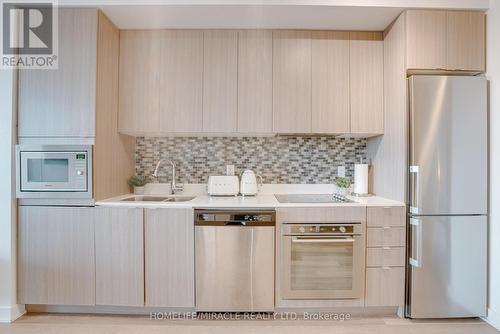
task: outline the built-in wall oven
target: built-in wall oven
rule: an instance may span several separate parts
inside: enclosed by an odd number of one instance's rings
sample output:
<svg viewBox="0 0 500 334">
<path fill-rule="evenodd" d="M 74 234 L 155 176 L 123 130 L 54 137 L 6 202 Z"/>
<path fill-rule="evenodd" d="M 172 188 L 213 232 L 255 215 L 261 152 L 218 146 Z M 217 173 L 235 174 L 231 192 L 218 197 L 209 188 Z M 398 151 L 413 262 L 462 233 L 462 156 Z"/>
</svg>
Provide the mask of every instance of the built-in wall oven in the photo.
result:
<svg viewBox="0 0 500 334">
<path fill-rule="evenodd" d="M 28 146 L 18 145 L 16 148 L 16 191 L 17 197 L 23 199 L 53 200 L 68 201 L 73 199 L 84 200 L 92 200 L 92 146 L 84 145 L 78 145 L 64 146 L 56 145 Z"/>
<path fill-rule="evenodd" d="M 281 295 L 283 299 L 347 299 L 362 298 L 364 294 L 365 256 L 365 245 L 363 227 L 361 223 L 292 224 L 284 223 L 281 227 L 282 252 L 281 257 Z"/>
</svg>

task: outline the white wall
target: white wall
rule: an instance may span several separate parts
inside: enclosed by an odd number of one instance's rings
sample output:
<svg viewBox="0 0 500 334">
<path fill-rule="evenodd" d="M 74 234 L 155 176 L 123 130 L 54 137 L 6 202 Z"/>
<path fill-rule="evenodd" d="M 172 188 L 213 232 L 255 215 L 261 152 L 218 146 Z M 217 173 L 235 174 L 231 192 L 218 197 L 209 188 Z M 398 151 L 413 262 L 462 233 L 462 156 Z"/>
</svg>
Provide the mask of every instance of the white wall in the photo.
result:
<svg viewBox="0 0 500 334">
<path fill-rule="evenodd" d="M 498 329 L 500 330 L 500 0 L 490 0 L 490 8 L 487 13 L 487 31 L 488 35 L 487 40 L 487 75 L 490 81 L 490 202 L 489 257 L 489 291 L 488 314 L 488 321 Z"/>
<path fill-rule="evenodd" d="M 0 71 L 0 322 L 11 322 L 24 313 L 24 305 L 16 305 L 16 244 L 17 236 L 16 211 L 17 213 L 15 195 L 13 189 L 14 176 L 13 171 L 13 152 L 15 133 L 14 121 L 15 95 L 15 71 L 2 69 Z"/>
</svg>

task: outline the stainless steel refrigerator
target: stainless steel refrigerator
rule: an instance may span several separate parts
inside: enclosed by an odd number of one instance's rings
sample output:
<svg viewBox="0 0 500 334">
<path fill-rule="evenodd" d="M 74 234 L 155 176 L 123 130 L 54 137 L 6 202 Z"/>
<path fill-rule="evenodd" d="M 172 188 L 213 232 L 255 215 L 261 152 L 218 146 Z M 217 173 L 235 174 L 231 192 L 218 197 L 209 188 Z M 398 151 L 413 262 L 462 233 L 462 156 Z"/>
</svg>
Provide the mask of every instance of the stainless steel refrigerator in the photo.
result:
<svg viewBox="0 0 500 334">
<path fill-rule="evenodd" d="M 487 263 L 488 134 L 487 119 L 487 83 L 485 78 L 480 76 L 422 76 L 409 77 L 409 121 L 408 220 L 408 255 L 406 315 L 411 318 L 435 318 L 474 317 L 486 315 Z"/>
</svg>

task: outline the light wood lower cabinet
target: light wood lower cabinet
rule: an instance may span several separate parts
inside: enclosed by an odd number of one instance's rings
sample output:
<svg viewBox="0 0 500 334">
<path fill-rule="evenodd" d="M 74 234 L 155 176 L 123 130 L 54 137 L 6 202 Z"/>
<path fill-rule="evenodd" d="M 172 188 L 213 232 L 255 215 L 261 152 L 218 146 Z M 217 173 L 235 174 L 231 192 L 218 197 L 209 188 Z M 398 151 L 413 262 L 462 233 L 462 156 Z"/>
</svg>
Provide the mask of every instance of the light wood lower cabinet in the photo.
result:
<svg viewBox="0 0 500 334">
<path fill-rule="evenodd" d="M 405 278 L 405 272 L 404 267 L 375 267 L 366 269 L 366 291 L 365 306 L 400 306 L 404 304 Z"/>
<path fill-rule="evenodd" d="M 145 276 L 146 306 L 167 307 L 195 307 L 194 257 L 194 228 L 193 209 L 187 208 L 167 208 L 165 209 L 145 209 Z"/>
<path fill-rule="evenodd" d="M 18 302 L 24 304 L 91 305 L 95 304 L 94 222 L 94 213 L 93 208 L 66 208 L 27 206 L 20 206 L 19 211 L 19 243 L 18 247 L 19 289 Z"/>
<path fill-rule="evenodd" d="M 143 208 L 121 208 L 101 207 L 96 209 L 95 240 L 96 272 L 96 305 L 132 306 L 144 306 L 144 261 L 143 228 Z"/>
<path fill-rule="evenodd" d="M 365 306 L 402 306 L 404 303 L 405 279 L 405 269 L 404 271 L 406 252 L 406 207 L 367 207 L 367 238 L 366 261 L 366 281 Z"/>
</svg>

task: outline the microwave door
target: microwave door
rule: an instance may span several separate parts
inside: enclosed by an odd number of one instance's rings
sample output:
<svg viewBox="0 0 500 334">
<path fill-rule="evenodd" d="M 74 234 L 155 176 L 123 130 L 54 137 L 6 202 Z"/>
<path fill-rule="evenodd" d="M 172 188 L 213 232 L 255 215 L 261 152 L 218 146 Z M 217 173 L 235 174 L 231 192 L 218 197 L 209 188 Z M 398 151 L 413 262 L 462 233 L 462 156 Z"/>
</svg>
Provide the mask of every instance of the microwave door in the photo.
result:
<svg viewBox="0 0 500 334">
<path fill-rule="evenodd" d="M 74 191 L 87 191 L 87 186 L 86 182 L 79 182 L 76 173 L 77 168 L 74 157 L 77 153 L 59 152 L 21 152 L 21 191 L 28 192 Z M 85 172 L 84 166 L 82 166 L 80 174 Z"/>
</svg>

